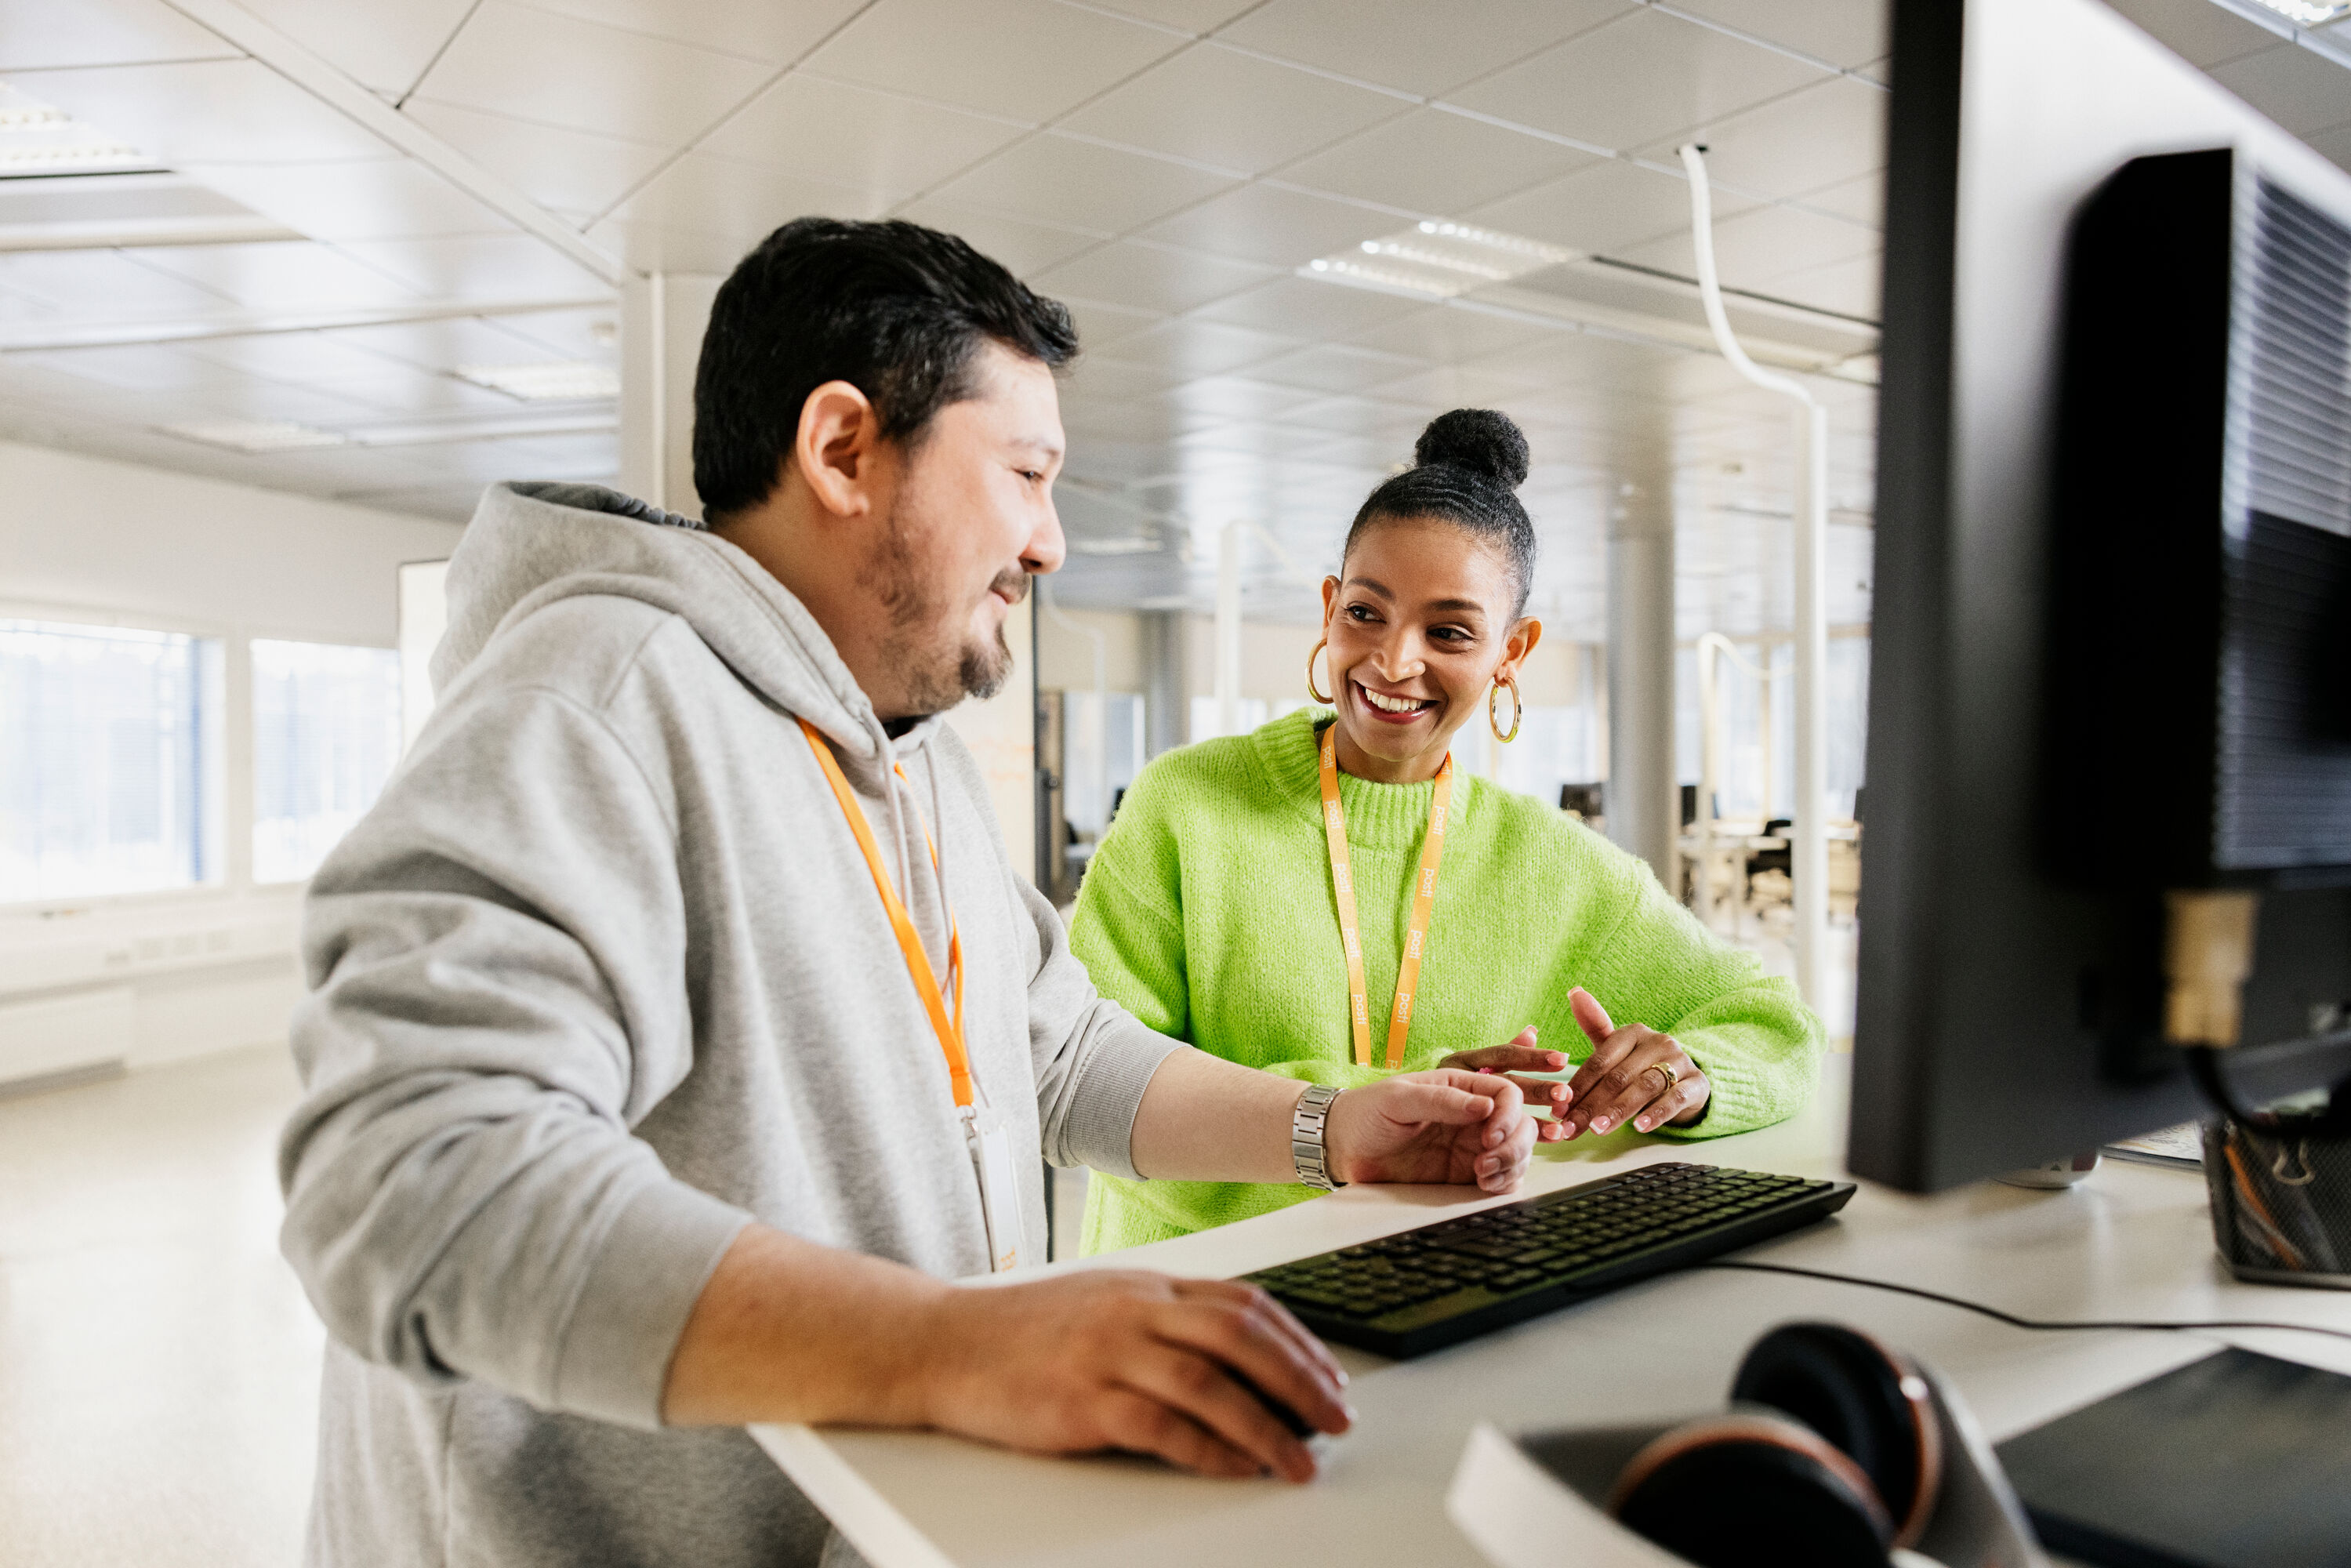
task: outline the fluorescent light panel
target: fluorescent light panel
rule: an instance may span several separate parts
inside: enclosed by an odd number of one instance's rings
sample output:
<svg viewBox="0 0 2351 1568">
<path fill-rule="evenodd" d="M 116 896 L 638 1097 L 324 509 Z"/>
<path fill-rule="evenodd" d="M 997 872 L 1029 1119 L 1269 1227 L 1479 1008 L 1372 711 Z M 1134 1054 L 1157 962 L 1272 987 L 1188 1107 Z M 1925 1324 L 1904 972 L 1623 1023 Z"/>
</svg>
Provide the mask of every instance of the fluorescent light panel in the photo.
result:
<svg viewBox="0 0 2351 1568">
<path fill-rule="evenodd" d="M 185 423 L 162 427 L 165 434 L 210 445 L 252 454 L 343 445 L 350 438 L 340 433 L 285 422 L 230 421 Z"/>
<path fill-rule="evenodd" d="M 137 149 L 72 119 L 62 111 L 0 83 L 0 178 L 73 172 L 89 173 L 152 169 L 155 163 Z"/>
<path fill-rule="evenodd" d="M 1301 275 L 1327 281 L 1407 292 L 1443 299 L 1485 286 L 1501 283 L 1578 258 L 1580 252 L 1522 236 L 1457 223 L 1428 220 L 1409 228 L 1310 262 L 1299 270 Z"/>
<path fill-rule="evenodd" d="M 502 365 L 470 365 L 458 367 L 455 373 L 465 381 L 526 401 L 582 401 L 616 398 L 621 391 L 618 371 L 611 366 L 595 361 L 579 361 Z"/>
<path fill-rule="evenodd" d="M 2351 0 L 2255 0 L 2261 5 L 2302 26 L 2322 26 L 2351 14 Z"/>
</svg>

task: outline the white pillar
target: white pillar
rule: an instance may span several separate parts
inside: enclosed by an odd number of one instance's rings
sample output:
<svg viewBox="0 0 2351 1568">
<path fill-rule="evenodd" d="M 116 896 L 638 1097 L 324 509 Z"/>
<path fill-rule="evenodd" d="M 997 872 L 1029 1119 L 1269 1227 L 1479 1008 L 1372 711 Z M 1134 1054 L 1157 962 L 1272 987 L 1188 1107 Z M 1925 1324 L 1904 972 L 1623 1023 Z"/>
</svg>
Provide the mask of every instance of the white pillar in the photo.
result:
<svg viewBox="0 0 2351 1568">
<path fill-rule="evenodd" d="M 1190 618 L 1183 610 L 1156 610 L 1142 612 L 1145 696 L 1145 753 L 1150 758 L 1186 743 L 1189 721 L 1190 674 L 1187 630 Z"/>
<path fill-rule="evenodd" d="M 1679 823 L 1674 751 L 1675 560 L 1670 466 L 1660 462 L 1642 481 L 1622 484 L 1608 526 L 1608 768 L 1605 816 L 1609 839 L 1648 862 L 1668 890 L 1677 889 L 1676 847 Z"/>
<path fill-rule="evenodd" d="M 693 386 L 702 341 L 715 295 L 723 279 L 712 274 L 633 274 L 622 287 L 621 432 L 619 487 L 626 493 L 673 512 L 699 517 L 702 506 L 692 482 Z"/>
</svg>

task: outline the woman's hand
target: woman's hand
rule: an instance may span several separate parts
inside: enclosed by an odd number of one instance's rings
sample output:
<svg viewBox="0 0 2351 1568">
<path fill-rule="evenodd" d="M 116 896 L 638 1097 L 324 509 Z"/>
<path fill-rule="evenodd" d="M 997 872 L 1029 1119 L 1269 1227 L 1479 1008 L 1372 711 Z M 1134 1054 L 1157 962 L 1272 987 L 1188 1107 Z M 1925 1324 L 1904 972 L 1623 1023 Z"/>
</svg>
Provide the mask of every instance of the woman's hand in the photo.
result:
<svg viewBox="0 0 2351 1568">
<path fill-rule="evenodd" d="M 1437 1068 L 1510 1075 L 1531 1108 L 1550 1110 L 1554 1119 L 1536 1123 L 1538 1142 L 1557 1142 L 1566 1134 L 1563 1114 L 1571 1096 L 1566 1082 L 1514 1075 L 1520 1073 L 1559 1071 L 1570 1064 L 1564 1053 L 1539 1048 L 1536 1026 L 1530 1025 L 1506 1045 L 1451 1053 L 1436 1064 Z"/>
<path fill-rule="evenodd" d="M 1595 1046 L 1569 1083 L 1571 1109 L 1562 1113 L 1565 1139 L 1572 1140 L 1585 1130 L 1602 1134 L 1630 1123 L 1636 1131 L 1648 1132 L 1667 1124 L 1688 1124 L 1701 1116 L 1711 1095 L 1708 1078 L 1672 1037 L 1640 1024 L 1616 1028 L 1603 1005 L 1578 987 L 1570 995 L 1576 1021 Z"/>
<path fill-rule="evenodd" d="M 1507 1193 L 1519 1184 L 1529 1162 L 1535 1132 L 1516 1084 L 1504 1075 L 1434 1069 L 1398 1076 L 1345 1091 L 1332 1103 L 1325 1138 L 1331 1175 L 1342 1182 L 1473 1184 L 1487 1193 Z"/>
</svg>

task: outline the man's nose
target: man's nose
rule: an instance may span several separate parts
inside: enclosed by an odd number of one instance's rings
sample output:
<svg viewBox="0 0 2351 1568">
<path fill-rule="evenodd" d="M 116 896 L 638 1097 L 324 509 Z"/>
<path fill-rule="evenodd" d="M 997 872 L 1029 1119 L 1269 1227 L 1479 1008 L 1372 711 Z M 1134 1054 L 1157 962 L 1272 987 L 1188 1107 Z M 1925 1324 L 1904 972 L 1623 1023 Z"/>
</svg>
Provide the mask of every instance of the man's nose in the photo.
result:
<svg viewBox="0 0 2351 1568">
<path fill-rule="evenodd" d="M 1049 493 L 1044 503 L 1042 516 L 1022 551 L 1021 565 L 1032 576 L 1055 572 L 1064 564 L 1067 553 L 1066 539 L 1054 506 Z"/>
</svg>

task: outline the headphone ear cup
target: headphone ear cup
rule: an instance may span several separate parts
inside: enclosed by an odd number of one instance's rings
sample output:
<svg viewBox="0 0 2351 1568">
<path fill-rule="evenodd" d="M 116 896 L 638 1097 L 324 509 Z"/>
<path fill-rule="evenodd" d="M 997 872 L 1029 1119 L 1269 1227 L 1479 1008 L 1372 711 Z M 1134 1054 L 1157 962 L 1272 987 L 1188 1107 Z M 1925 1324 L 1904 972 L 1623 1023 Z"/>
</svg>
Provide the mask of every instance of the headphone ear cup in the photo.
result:
<svg viewBox="0 0 2351 1568">
<path fill-rule="evenodd" d="M 1794 1417 L 1844 1452 L 1866 1474 L 1895 1522 L 1894 1545 L 1909 1547 L 1923 1534 L 1938 1496 L 1941 1464 L 1940 1429 L 1926 1381 L 1906 1357 L 1855 1330 L 1829 1322 L 1796 1322 L 1777 1328 L 1756 1343 L 1743 1361 L 1731 1390 L 1732 1400 L 1769 1406 Z"/>
<path fill-rule="evenodd" d="M 1894 1527 L 1866 1477 L 1850 1458 L 1814 1432 L 1775 1412 L 1751 1407 L 1685 1424 L 1658 1437 L 1634 1456 L 1618 1479 L 1608 1510 L 1622 1524 L 1699 1568 L 1886 1568 Z"/>
</svg>

